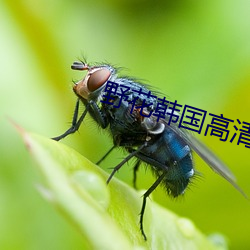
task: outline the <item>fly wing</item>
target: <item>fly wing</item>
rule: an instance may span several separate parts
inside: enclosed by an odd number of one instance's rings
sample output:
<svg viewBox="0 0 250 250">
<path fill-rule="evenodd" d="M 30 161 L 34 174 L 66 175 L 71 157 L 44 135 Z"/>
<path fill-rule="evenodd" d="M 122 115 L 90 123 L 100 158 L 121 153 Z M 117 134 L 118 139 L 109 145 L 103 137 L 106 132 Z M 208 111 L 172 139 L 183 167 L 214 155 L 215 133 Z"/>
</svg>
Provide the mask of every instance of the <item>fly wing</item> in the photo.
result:
<svg viewBox="0 0 250 250">
<path fill-rule="evenodd" d="M 235 187 L 241 194 L 247 198 L 248 198 L 241 188 L 237 185 L 235 176 L 233 174 L 225 164 L 209 149 L 202 143 L 189 133 L 185 132 L 177 126 L 179 125 L 173 123 L 172 122 L 170 126 L 166 124 L 167 120 L 161 120 L 161 121 L 183 140 L 201 157 L 214 171 L 220 175 Z"/>
</svg>

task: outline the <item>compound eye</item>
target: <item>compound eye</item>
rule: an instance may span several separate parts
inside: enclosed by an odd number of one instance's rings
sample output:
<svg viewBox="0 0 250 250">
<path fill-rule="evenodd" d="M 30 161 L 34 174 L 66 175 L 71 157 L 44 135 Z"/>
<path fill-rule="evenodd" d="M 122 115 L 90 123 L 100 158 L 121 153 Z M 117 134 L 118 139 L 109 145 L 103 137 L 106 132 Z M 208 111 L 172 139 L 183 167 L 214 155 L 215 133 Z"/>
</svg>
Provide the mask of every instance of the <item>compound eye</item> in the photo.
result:
<svg viewBox="0 0 250 250">
<path fill-rule="evenodd" d="M 100 87 L 107 81 L 110 76 L 111 72 L 107 69 L 100 69 L 91 74 L 88 80 L 87 85 L 89 91 L 92 92 L 96 90 Z"/>
</svg>

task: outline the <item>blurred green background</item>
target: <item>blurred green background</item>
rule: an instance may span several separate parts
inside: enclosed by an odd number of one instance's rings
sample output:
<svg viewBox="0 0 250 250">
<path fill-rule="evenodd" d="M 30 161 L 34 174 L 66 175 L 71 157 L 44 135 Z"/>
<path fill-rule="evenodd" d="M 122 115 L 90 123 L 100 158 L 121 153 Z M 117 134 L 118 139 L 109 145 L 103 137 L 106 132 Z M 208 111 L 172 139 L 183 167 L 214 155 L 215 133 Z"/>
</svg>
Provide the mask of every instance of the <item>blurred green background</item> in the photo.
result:
<svg viewBox="0 0 250 250">
<path fill-rule="evenodd" d="M 34 187 L 40 179 L 20 138 L 8 120 L 8 116 L 26 129 L 50 137 L 59 135 L 69 127 L 76 99 L 72 91 L 72 81 L 83 77 L 82 72 L 75 72 L 70 69 L 71 62 L 85 54 L 89 62 L 107 61 L 118 66 L 126 67 L 125 74 L 143 78 L 173 100 L 199 108 L 218 115 L 222 114 L 227 118 L 250 122 L 249 110 L 250 106 L 250 1 L 245 0 L 175 1 L 159 1 L 133 0 L 79 1 L 39 0 L 35 1 L 0 1 L 0 10 L 0 160 L 0 249 L 81 249 L 82 237 L 52 206 L 42 199 Z M 229 184 L 209 169 L 201 160 L 197 160 L 197 168 L 203 177 L 195 180 L 185 196 L 175 201 L 166 196 L 160 187 L 152 197 L 158 202 L 182 216 L 190 218 L 206 235 L 217 231 L 227 236 L 230 243 L 230 249 L 250 249 L 250 203 Z M 212 148 L 228 165 L 237 177 L 239 184 L 250 197 L 249 175 L 250 163 L 249 159 L 250 151 L 241 144 L 220 141 L 215 137 L 201 135 L 199 138 Z M 89 117 L 81 127 L 80 131 L 62 141 L 95 162 L 110 148 L 112 142 L 105 132 L 98 130 Z M 139 173 L 138 187 L 146 189 L 154 180 L 149 170 L 142 168 Z M 121 160 L 125 153 L 117 149 L 102 165 L 107 171 Z M 117 177 L 130 184 L 132 183 L 132 163 L 119 170 Z"/>
</svg>

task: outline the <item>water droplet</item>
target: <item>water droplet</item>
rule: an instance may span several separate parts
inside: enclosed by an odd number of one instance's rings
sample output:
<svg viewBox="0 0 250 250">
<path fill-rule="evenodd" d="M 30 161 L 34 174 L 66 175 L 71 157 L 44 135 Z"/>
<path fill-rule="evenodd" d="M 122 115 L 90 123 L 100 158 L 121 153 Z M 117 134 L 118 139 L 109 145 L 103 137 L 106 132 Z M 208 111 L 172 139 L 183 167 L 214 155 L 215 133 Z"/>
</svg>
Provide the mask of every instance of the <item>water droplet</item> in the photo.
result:
<svg viewBox="0 0 250 250">
<path fill-rule="evenodd" d="M 184 235 L 185 236 L 189 238 L 190 238 L 194 237 L 195 231 L 195 227 L 193 223 L 188 219 L 184 218 L 179 218 L 177 221 L 177 226 L 178 224 L 179 228 Z"/>
<path fill-rule="evenodd" d="M 107 208 L 109 204 L 110 200 L 110 197 L 108 189 L 105 180 L 100 177 L 94 173 L 93 173 L 89 171 L 78 170 L 80 171 L 75 171 L 72 175 L 73 182 L 76 183 L 78 188 L 80 192 L 87 192 L 94 200 L 98 202 L 98 204 L 105 208 Z"/>
</svg>

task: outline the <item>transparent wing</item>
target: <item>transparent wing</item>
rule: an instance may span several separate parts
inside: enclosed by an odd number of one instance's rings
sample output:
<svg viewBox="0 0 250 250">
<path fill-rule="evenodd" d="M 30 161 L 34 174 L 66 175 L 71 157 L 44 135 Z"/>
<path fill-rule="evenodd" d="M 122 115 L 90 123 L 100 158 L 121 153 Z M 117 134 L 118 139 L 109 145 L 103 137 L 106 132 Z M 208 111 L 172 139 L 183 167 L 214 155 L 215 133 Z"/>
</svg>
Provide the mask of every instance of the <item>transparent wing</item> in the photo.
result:
<svg viewBox="0 0 250 250">
<path fill-rule="evenodd" d="M 220 175 L 235 187 L 241 194 L 247 198 L 248 198 L 241 188 L 237 185 L 235 176 L 233 174 L 225 164 L 209 149 L 202 143 L 189 133 L 184 131 L 178 127 L 178 123 L 177 125 L 172 123 L 169 127 L 166 120 L 162 120 L 160 121 L 166 125 L 164 126 L 167 126 L 183 140 L 205 161 L 214 171 Z"/>
</svg>

